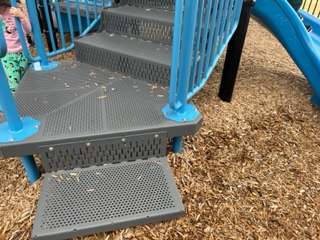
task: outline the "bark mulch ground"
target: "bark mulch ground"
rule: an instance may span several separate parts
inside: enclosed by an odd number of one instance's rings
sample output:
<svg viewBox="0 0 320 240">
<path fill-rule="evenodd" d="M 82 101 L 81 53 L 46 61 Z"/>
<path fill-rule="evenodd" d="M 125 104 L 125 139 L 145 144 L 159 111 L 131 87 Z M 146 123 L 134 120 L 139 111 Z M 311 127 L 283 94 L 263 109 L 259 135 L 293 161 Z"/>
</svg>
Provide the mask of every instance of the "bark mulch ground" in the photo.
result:
<svg viewBox="0 0 320 240">
<path fill-rule="evenodd" d="M 217 96 L 223 63 L 222 57 L 205 87 L 193 98 L 204 119 L 203 125 L 196 135 L 184 138 L 183 150 L 181 154 L 168 153 L 168 159 L 186 210 L 185 218 L 124 229 L 118 231 L 77 238 L 82 240 L 105 239 L 238 239 L 320 239 L 320 108 L 310 102 L 312 90 L 307 81 L 281 45 L 271 34 L 255 22 L 251 20 L 244 49 L 233 98 L 231 103 L 222 102 Z M 30 239 L 31 231 L 42 179 L 31 185 L 28 182 L 19 158 L 0 159 L 0 239 L 12 240 Z M 71 53 L 63 58 L 74 57 Z"/>
</svg>

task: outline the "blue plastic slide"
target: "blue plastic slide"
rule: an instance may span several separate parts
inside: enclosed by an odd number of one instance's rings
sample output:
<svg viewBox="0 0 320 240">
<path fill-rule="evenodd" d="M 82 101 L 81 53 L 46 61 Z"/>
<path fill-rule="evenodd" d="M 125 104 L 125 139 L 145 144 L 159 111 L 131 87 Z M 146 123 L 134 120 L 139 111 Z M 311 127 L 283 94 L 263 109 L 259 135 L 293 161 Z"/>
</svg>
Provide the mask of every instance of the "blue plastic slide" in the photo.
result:
<svg viewBox="0 0 320 240">
<path fill-rule="evenodd" d="M 305 23 L 312 25 L 312 32 L 308 33 L 303 23 L 296 13 L 287 2 L 286 0 L 257 0 L 252 10 L 253 19 L 254 18 L 268 29 L 280 42 L 287 51 L 311 85 L 314 91 L 311 100 L 320 107 L 320 30 L 320 20 L 303 11 L 299 12 L 303 15 Z"/>
</svg>

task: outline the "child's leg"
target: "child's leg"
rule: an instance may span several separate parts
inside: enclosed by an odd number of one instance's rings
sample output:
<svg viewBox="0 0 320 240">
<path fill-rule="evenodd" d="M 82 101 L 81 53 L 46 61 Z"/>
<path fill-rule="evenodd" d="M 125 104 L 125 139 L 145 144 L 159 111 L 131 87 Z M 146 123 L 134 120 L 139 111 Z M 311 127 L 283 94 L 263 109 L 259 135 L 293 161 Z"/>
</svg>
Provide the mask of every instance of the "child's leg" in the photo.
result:
<svg viewBox="0 0 320 240">
<path fill-rule="evenodd" d="M 29 60 L 21 53 L 18 63 L 19 63 L 20 73 L 20 80 L 21 80 L 25 72 L 29 66 L 30 64 Z"/>
<path fill-rule="evenodd" d="M 15 91 L 19 84 L 23 75 L 26 70 L 28 66 L 28 60 L 24 57 L 22 53 L 8 53 L 3 59 L 2 57 L 2 62 L 7 78 L 12 93 L 15 92 Z"/>
</svg>

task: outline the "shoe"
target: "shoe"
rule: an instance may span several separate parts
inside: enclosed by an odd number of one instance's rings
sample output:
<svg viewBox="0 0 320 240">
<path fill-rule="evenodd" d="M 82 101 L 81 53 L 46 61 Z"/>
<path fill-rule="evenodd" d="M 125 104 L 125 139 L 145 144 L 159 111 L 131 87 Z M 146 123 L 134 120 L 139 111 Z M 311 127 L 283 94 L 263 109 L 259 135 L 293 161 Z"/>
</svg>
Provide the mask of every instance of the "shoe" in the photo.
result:
<svg viewBox="0 0 320 240">
<path fill-rule="evenodd" d="M 312 30 L 312 29 L 311 25 L 304 23 L 304 25 L 307 30 L 307 32 L 311 32 Z"/>
</svg>

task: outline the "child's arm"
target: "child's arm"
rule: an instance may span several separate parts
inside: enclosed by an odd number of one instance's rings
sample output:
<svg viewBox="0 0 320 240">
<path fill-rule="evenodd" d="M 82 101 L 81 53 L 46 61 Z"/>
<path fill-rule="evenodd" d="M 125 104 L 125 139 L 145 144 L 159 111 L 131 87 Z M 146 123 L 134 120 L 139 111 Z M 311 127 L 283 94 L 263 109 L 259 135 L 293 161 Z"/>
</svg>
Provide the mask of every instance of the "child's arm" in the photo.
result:
<svg viewBox="0 0 320 240">
<path fill-rule="evenodd" d="M 21 7 L 16 7 L 18 8 L 12 7 L 10 9 L 10 13 L 14 16 L 20 19 L 21 24 L 23 29 L 26 34 L 31 33 L 32 29 L 30 22 L 23 8 Z"/>
</svg>

